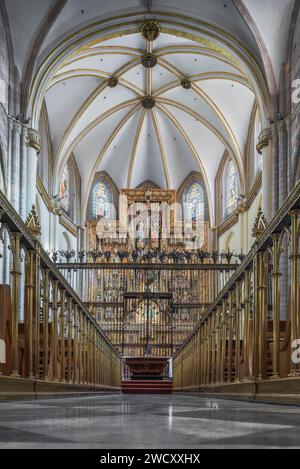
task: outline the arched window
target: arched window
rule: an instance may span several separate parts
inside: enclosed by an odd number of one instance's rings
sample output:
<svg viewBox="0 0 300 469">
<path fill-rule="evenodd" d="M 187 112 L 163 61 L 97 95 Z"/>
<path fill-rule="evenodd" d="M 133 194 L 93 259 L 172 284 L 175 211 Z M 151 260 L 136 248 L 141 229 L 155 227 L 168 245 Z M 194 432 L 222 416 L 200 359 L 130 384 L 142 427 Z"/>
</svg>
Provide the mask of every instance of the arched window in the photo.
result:
<svg viewBox="0 0 300 469">
<path fill-rule="evenodd" d="M 92 195 L 92 215 L 94 219 L 110 219 L 113 217 L 112 202 L 112 195 L 109 187 L 104 181 L 100 181 L 95 184 L 93 188 Z"/>
<path fill-rule="evenodd" d="M 70 195 L 70 170 L 68 162 L 65 166 L 60 182 L 59 189 L 59 196 L 61 204 L 61 208 L 69 215 L 70 215 L 71 204 Z"/>
<path fill-rule="evenodd" d="M 204 221 L 205 215 L 205 196 L 203 186 L 198 182 L 193 182 L 187 190 L 184 195 L 184 219 L 190 221 Z"/>
<path fill-rule="evenodd" d="M 262 171 L 262 154 L 257 151 L 256 146 L 258 142 L 259 135 L 262 129 L 261 126 L 261 122 L 258 110 L 256 113 L 254 124 L 254 147 L 253 151 L 254 157 L 254 175 L 255 175 Z"/>
<path fill-rule="evenodd" d="M 224 204 L 224 218 L 226 218 L 236 209 L 238 200 L 239 192 L 239 184 L 237 172 L 234 164 L 231 158 L 227 163 L 224 173 L 224 198 L 223 196 Z"/>
</svg>

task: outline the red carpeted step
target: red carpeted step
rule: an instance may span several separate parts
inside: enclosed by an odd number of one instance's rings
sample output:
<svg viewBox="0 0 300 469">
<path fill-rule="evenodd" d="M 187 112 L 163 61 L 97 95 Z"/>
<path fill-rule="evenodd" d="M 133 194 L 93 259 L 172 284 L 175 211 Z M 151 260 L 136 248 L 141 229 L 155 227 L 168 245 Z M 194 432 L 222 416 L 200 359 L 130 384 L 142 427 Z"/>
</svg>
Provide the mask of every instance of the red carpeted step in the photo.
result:
<svg viewBox="0 0 300 469">
<path fill-rule="evenodd" d="M 168 394 L 172 392 L 172 381 L 152 380 L 135 380 L 131 381 L 122 381 L 122 392 L 129 394 L 129 393 L 134 394 Z"/>
</svg>

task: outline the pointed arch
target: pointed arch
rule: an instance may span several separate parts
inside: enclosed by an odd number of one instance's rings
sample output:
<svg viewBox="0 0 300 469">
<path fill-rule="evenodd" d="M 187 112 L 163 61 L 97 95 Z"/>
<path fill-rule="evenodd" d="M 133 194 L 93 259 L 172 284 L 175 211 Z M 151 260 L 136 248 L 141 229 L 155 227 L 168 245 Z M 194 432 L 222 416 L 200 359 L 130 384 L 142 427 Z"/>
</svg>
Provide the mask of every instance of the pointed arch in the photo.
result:
<svg viewBox="0 0 300 469">
<path fill-rule="evenodd" d="M 201 173 L 196 171 L 192 171 L 192 172 L 188 174 L 181 184 L 178 190 L 177 195 L 177 201 L 181 204 L 183 212 L 182 214 L 184 220 L 195 221 L 197 218 L 197 221 L 210 221 L 208 205 L 208 200 L 205 183 Z"/>
<path fill-rule="evenodd" d="M 86 213 L 86 220 L 94 220 L 100 218 L 116 219 L 118 215 L 118 205 L 119 191 L 115 183 L 111 177 L 104 171 L 98 171 L 95 175 L 90 191 L 88 201 Z"/>
<path fill-rule="evenodd" d="M 216 195 L 215 200 L 216 222 L 217 226 L 222 224 L 226 220 L 235 214 L 235 210 L 237 206 L 241 188 L 241 182 L 239 170 L 231 156 L 226 150 L 219 166 L 215 181 L 215 193 Z M 225 180 L 230 177 L 230 182 Z M 237 221 L 235 216 L 234 222 Z"/>
</svg>

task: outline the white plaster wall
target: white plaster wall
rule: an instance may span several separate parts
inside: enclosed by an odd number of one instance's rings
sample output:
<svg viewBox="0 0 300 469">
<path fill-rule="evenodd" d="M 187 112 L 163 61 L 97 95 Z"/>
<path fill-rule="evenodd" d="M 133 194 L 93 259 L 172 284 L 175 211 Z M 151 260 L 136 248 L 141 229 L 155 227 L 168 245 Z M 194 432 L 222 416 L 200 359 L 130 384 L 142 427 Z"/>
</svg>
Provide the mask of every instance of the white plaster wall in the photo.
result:
<svg viewBox="0 0 300 469">
<path fill-rule="evenodd" d="M 237 253 L 240 253 L 242 245 L 241 240 L 241 220 L 239 217 L 239 221 L 230 228 L 224 233 L 220 236 L 219 241 L 219 250 L 226 250 L 233 251 Z"/>
<path fill-rule="evenodd" d="M 43 247 L 47 252 L 51 250 L 52 249 L 52 245 L 51 240 L 52 239 L 51 232 L 51 215 L 48 210 L 48 209 L 41 196 L 37 191 L 36 203 L 37 209 L 37 211 L 41 225 L 41 236 L 40 240 Z"/>
<path fill-rule="evenodd" d="M 67 250 L 73 250 L 71 249 L 77 250 L 77 238 L 64 227 L 60 224 L 58 224 L 58 249 Z"/>
<path fill-rule="evenodd" d="M 234 251 L 239 254 L 241 251 L 245 254 L 248 252 L 252 245 L 255 240 L 252 236 L 252 230 L 254 223 L 259 207 L 261 207 L 262 199 L 261 189 L 256 196 L 249 209 L 245 212 L 239 215 L 238 222 L 231 227 L 224 233 L 219 237 L 219 250 L 227 250 Z"/>
<path fill-rule="evenodd" d="M 262 193 L 263 192 L 259 191 L 252 204 L 248 211 L 248 250 L 250 249 L 255 240 L 255 239 L 252 235 L 252 230 L 256 216 L 257 216 L 258 210 L 262 205 Z"/>
</svg>

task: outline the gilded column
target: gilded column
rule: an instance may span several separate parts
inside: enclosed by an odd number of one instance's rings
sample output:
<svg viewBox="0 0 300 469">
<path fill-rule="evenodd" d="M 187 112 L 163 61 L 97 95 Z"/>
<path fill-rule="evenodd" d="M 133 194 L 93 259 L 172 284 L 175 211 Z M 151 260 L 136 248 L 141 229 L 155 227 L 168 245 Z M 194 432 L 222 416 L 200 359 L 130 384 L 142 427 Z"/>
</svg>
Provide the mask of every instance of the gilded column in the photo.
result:
<svg viewBox="0 0 300 469">
<path fill-rule="evenodd" d="M 249 360 L 252 355 L 250 351 L 250 310 L 251 304 L 250 293 L 250 271 L 245 270 L 244 275 L 244 295 L 245 303 L 244 334 L 244 340 L 243 344 L 244 356 L 244 381 L 246 382 L 250 380 L 250 371 Z"/>
<path fill-rule="evenodd" d="M 227 299 L 224 299 L 222 305 L 222 318 L 221 323 L 222 327 L 221 332 L 221 350 L 220 369 L 220 383 L 222 384 L 224 383 L 225 369 L 226 344 L 227 340 Z"/>
<path fill-rule="evenodd" d="M 73 301 L 72 297 L 68 297 L 68 302 L 67 300 L 68 306 L 68 326 L 67 330 L 68 338 L 67 340 L 68 350 L 67 354 L 68 358 L 68 363 L 67 367 L 68 373 L 68 382 L 71 383 L 72 381 L 72 341 L 73 343 L 72 334 L 72 323 L 73 305 Z"/>
<path fill-rule="evenodd" d="M 258 309 L 257 313 L 259 318 L 258 343 L 258 370 L 257 379 L 260 380 L 265 377 L 266 356 L 265 352 L 266 348 L 265 340 L 266 342 L 266 281 L 264 259 L 264 252 L 258 252 L 257 255 L 258 282 Z"/>
<path fill-rule="evenodd" d="M 217 307 L 216 316 L 216 321 L 215 325 L 216 333 L 216 362 L 215 366 L 216 370 L 216 383 L 220 385 L 221 378 L 220 374 L 221 358 L 221 317 L 222 305 L 218 305 Z"/>
<path fill-rule="evenodd" d="M 279 268 L 280 246 L 280 234 L 276 233 L 277 234 L 272 235 L 273 246 L 272 250 L 273 254 L 273 313 L 273 367 L 272 379 L 276 379 L 280 378 L 280 302 L 279 281 L 280 275 Z"/>
<path fill-rule="evenodd" d="M 58 353 L 58 281 L 53 279 L 52 284 L 52 346 L 53 368 L 53 377 L 54 381 L 59 381 L 58 374 L 58 358 L 59 354 Z"/>
<path fill-rule="evenodd" d="M 47 380 L 48 378 L 48 361 L 49 347 L 48 349 L 49 341 L 49 269 L 44 269 L 43 272 L 43 369 L 43 378 Z"/>
<path fill-rule="evenodd" d="M 82 344 L 82 313 L 80 309 L 79 308 L 78 315 L 78 347 L 79 367 L 79 382 L 81 385 L 82 381 L 82 375 L 83 377 L 82 368 L 82 349 L 83 351 Z"/>
<path fill-rule="evenodd" d="M 35 256 L 35 251 L 29 250 L 28 249 L 26 261 L 25 280 L 25 352 L 26 374 L 29 378 L 34 378 L 33 369 L 33 321 L 34 299 L 34 290 Z"/>
<path fill-rule="evenodd" d="M 13 259 L 13 263 L 11 273 L 12 288 L 11 292 L 12 296 L 12 327 L 11 331 L 12 345 L 12 376 L 19 377 L 19 332 L 18 330 L 19 322 L 20 280 L 20 276 L 21 272 L 20 267 L 20 242 L 21 234 L 18 232 L 11 232 L 11 247 Z"/>
<path fill-rule="evenodd" d="M 35 285 L 34 308 L 34 373 L 37 378 L 41 377 L 40 376 L 40 312 L 41 308 L 40 293 L 41 282 L 40 261 L 39 249 L 36 245 L 35 268 Z"/>
<path fill-rule="evenodd" d="M 227 367 L 228 371 L 227 382 L 230 383 L 232 382 L 232 365 L 233 335 L 233 323 L 234 319 L 233 306 L 233 291 L 231 290 L 229 291 L 228 302 L 228 308 L 229 312 L 228 319 L 228 342 L 227 363 Z"/>
<path fill-rule="evenodd" d="M 216 330 L 217 322 L 217 311 L 214 310 L 212 313 L 211 332 L 212 336 L 211 347 L 211 352 L 212 356 L 211 361 L 211 383 L 214 384 L 216 383 L 216 342 L 217 328 Z"/>
<path fill-rule="evenodd" d="M 61 364 L 61 381 L 64 382 L 65 380 L 65 308 L 66 296 L 66 292 L 65 290 L 61 290 L 60 299 L 60 342 Z"/>
<path fill-rule="evenodd" d="M 73 359 L 74 369 L 73 374 L 74 378 L 74 382 L 77 384 L 79 381 L 78 374 L 79 376 L 78 369 L 79 364 L 78 361 L 78 305 L 74 303 L 73 316 L 73 320 L 74 324 L 73 329 L 74 329 L 73 342 L 73 351 L 74 355 Z"/>
<path fill-rule="evenodd" d="M 299 270 L 298 266 L 300 254 L 298 249 L 299 243 L 299 231 L 300 225 L 299 220 L 300 210 L 295 210 L 290 212 L 291 226 L 291 231 L 290 235 L 291 239 L 291 290 L 290 294 L 291 316 L 291 343 L 293 347 L 293 342 L 300 338 L 300 321 L 299 317 L 300 313 L 298 309 L 299 303 Z M 294 363 L 291 359 L 290 372 L 289 376 L 294 377 L 300 376 L 300 364 Z"/>
<path fill-rule="evenodd" d="M 235 295 L 236 295 L 235 316 L 235 378 L 234 382 L 239 384 L 240 380 L 240 325 L 241 303 L 241 294 L 240 296 L 241 283 L 239 280 L 236 284 Z"/>
</svg>

